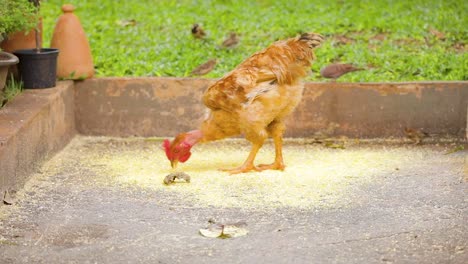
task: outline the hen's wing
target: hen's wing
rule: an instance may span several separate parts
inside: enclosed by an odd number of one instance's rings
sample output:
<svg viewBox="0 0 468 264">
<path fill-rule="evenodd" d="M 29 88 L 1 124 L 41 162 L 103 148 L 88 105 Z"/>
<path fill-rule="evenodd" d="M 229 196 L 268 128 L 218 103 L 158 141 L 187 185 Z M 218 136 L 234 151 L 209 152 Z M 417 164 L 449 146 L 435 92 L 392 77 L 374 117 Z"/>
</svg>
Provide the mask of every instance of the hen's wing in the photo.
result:
<svg viewBox="0 0 468 264">
<path fill-rule="evenodd" d="M 207 89 L 204 94 L 203 99 L 204 104 L 209 108 L 213 110 L 222 109 L 229 112 L 234 112 L 242 108 L 242 104 L 252 100 L 257 96 L 263 93 L 266 86 L 258 84 L 275 82 L 279 84 L 291 84 L 296 82 L 307 74 L 311 61 L 315 58 L 312 49 L 319 46 L 323 39 L 321 35 L 314 33 L 305 33 L 298 37 L 276 42 L 264 50 L 254 54 L 239 65 L 232 71 Z"/>
</svg>

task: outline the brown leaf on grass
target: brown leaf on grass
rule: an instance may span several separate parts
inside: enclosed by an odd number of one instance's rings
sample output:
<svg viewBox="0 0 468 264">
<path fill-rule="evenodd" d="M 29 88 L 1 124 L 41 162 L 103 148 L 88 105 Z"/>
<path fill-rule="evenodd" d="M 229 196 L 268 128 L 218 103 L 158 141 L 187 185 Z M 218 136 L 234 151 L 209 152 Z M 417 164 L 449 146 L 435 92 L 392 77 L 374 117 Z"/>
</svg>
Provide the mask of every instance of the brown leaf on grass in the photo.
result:
<svg viewBox="0 0 468 264">
<path fill-rule="evenodd" d="M 374 44 L 368 44 L 368 49 L 374 52 L 376 52 L 379 46 Z"/>
<path fill-rule="evenodd" d="M 244 222 L 238 222 L 236 223 L 223 224 L 217 223 L 212 223 L 206 228 L 201 229 L 199 230 L 200 234 L 206 237 L 213 238 L 232 238 L 244 236 L 248 234 L 248 231 L 246 227 L 248 225 Z"/>
<path fill-rule="evenodd" d="M 228 38 L 227 38 L 223 41 L 222 46 L 226 48 L 230 48 L 234 47 L 239 43 L 239 39 L 238 35 L 234 32 L 231 32 Z"/>
<path fill-rule="evenodd" d="M 364 70 L 364 68 L 357 67 L 351 64 L 343 63 L 333 63 L 335 64 L 331 64 L 324 67 L 320 70 L 320 73 L 322 77 L 327 78 L 336 79 L 345 74 L 351 72 L 357 71 Z"/>
<path fill-rule="evenodd" d="M 387 34 L 383 33 L 378 33 L 380 34 L 377 34 L 370 38 L 370 40 L 380 41 L 384 41 L 387 37 Z"/>
<path fill-rule="evenodd" d="M 459 42 L 457 42 L 453 44 L 452 47 L 454 49 L 458 52 L 463 53 L 467 51 L 465 43 Z"/>
<path fill-rule="evenodd" d="M 444 33 L 432 27 L 430 27 L 429 30 L 429 32 L 439 40 L 444 40 L 446 37 Z"/>
<path fill-rule="evenodd" d="M 191 72 L 191 75 L 194 75 L 199 76 L 207 74 L 212 71 L 217 63 L 217 60 L 215 59 L 210 59 L 210 60 L 200 65 Z"/>
<path fill-rule="evenodd" d="M 352 38 L 348 37 L 344 35 L 336 35 L 333 37 L 332 44 L 334 46 L 346 45 L 354 43 L 356 41 Z"/>
<path fill-rule="evenodd" d="M 194 38 L 199 39 L 203 39 L 206 35 L 205 31 L 203 29 L 200 25 L 196 23 L 195 25 L 194 23 L 191 29 L 191 33 Z"/>
<path fill-rule="evenodd" d="M 117 25 L 124 27 L 131 26 L 135 26 L 137 25 L 137 21 L 134 19 L 125 19 L 123 20 L 119 20 L 115 23 L 117 23 Z"/>
<path fill-rule="evenodd" d="M 400 46 L 413 45 L 423 45 L 424 43 L 424 41 L 418 39 L 412 38 L 403 38 L 395 40 L 394 39 L 393 43 Z"/>
</svg>

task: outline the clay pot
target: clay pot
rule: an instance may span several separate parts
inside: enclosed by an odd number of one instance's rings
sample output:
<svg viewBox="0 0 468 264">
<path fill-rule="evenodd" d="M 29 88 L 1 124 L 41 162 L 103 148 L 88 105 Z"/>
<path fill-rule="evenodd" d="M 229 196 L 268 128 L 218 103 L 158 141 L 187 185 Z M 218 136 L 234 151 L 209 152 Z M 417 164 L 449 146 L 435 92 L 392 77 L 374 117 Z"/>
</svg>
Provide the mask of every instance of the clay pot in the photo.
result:
<svg viewBox="0 0 468 264">
<path fill-rule="evenodd" d="M 31 31 L 27 32 L 22 31 L 13 33 L 8 35 L 7 39 L 6 39 L 0 43 L 0 48 L 4 51 L 12 53 L 17 50 L 24 49 L 29 49 L 36 48 L 35 31 L 33 28 Z M 43 31 L 42 23 L 42 19 L 40 19 L 38 24 L 40 44 L 39 46 L 42 47 L 42 29 Z"/>
<path fill-rule="evenodd" d="M 0 51 L 0 97 L 3 90 L 6 82 L 8 70 L 10 66 L 17 64 L 19 60 L 16 56 L 10 53 Z M 2 102 L 0 100 L 0 107 Z"/>
<path fill-rule="evenodd" d="M 84 31 L 78 18 L 73 12 L 75 8 L 70 4 L 66 4 L 62 6 L 63 13 L 58 19 L 54 30 L 51 42 L 51 48 L 56 48 L 60 50 L 57 62 L 57 77 L 65 79 L 84 79 L 92 77 L 94 74 L 94 68 L 90 46 Z"/>
</svg>

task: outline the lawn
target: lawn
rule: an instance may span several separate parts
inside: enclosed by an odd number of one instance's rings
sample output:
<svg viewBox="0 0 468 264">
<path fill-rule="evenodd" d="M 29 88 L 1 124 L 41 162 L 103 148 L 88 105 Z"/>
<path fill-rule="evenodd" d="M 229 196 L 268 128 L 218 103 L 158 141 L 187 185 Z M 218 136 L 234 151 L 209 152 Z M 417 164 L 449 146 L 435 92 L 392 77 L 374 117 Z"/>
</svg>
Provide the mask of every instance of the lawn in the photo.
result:
<svg viewBox="0 0 468 264">
<path fill-rule="evenodd" d="M 318 71 L 325 65 L 336 61 L 352 63 L 368 69 L 343 76 L 339 81 L 364 82 L 429 80 L 468 80 L 468 58 L 467 51 L 468 33 L 467 2 L 461 0 L 369 1 L 263 0 L 252 1 L 248 0 L 235 1 L 225 0 L 200 1 L 138 0 L 118 1 L 114 0 L 45 0 L 42 5 L 45 43 L 49 43 L 55 22 L 60 13 L 60 5 L 69 1 L 77 7 L 76 11 L 89 38 L 98 76 L 188 76 L 195 67 L 211 58 L 218 58 L 218 65 L 206 77 L 219 78 L 253 53 L 264 48 L 274 41 L 294 36 L 301 32 L 311 31 L 318 32 L 327 37 L 326 43 L 316 51 L 318 59 L 312 67 L 311 81 L 321 81 Z M 222 48 L 221 44 L 231 31 L 240 34 L 240 45 L 230 49 Z M 193 39 L 190 30 L 193 23 L 199 23 L 208 33 L 205 40 Z"/>
</svg>

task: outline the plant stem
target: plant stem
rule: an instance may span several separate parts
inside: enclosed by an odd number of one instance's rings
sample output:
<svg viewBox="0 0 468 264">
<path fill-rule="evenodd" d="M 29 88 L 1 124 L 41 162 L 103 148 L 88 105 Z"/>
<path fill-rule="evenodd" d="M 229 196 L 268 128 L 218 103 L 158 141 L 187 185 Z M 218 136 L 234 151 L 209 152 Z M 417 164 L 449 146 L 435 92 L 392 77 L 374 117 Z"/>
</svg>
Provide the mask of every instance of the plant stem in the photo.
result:
<svg viewBox="0 0 468 264">
<path fill-rule="evenodd" d="M 36 48 L 36 53 L 40 53 L 41 47 L 39 30 L 36 26 L 35 30 L 35 34 Z"/>
<path fill-rule="evenodd" d="M 35 29 L 35 35 L 36 49 L 35 47 L 36 53 L 40 53 L 41 49 L 40 37 L 39 24 L 39 19 Z M 36 15 L 38 19 L 39 17 L 40 1 L 38 0 L 32 0 L 33 3 L 36 8 Z"/>
</svg>

